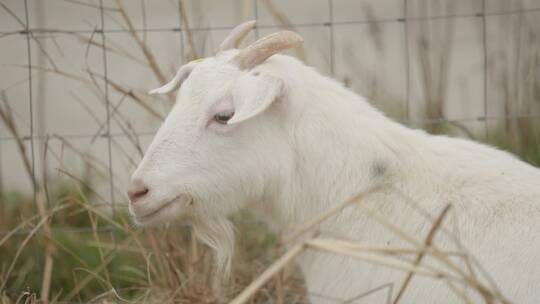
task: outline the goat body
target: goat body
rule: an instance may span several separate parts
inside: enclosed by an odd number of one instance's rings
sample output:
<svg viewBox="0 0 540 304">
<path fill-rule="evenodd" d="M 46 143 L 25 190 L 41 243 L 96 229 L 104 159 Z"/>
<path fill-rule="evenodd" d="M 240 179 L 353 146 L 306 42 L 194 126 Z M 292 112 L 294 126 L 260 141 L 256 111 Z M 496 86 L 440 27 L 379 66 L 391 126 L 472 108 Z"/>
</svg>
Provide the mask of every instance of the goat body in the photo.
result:
<svg viewBox="0 0 540 304">
<path fill-rule="evenodd" d="M 301 37 L 291 32 L 280 32 L 261 39 L 243 50 L 234 49 L 255 23 L 249 21 L 237 27 L 225 41 L 218 55 L 185 64 L 170 83 L 152 92 L 167 93 L 181 85 L 176 104 L 158 132 L 132 178 L 130 210 L 140 224 L 153 224 L 188 216 L 193 219 L 195 231 L 202 240 L 216 250 L 218 265 L 227 271 L 229 265 L 234 233 L 227 216 L 241 208 L 256 209 L 271 226 L 289 231 L 359 193 L 366 194 L 359 206 L 351 206 L 320 224 L 321 236 L 344 238 L 378 246 L 418 248 L 374 218 L 373 213 L 421 243 L 427 238 L 436 217 L 450 205 L 450 209 L 431 241 L 438 249 L 450 252 L 465 251 L 475 258 L 447 255 L 459 269 L 453 269 L 428 253 L 421 263 L 445 272 L 469 276 L 487 288 L 500 289 L 503 296 L 492 298 L 479 287 L 474 292 L 451 275 L 434 278 L 415 276 L 400 298 L 405 303 L 455 302 L 464 297 L 477 302 L 510 299 L 519 303 L 540 303 L 540 219 L 540 170 L 503 151 L 471 141 L 427 134 L 423 131 L 409 129 L 389 119 L 356 94 L 291 57 L 275 53 L 302 43 Z M 308 292 L 313 303 L 328 303 L 330 298 L 373 304 L 395 298 L 408 274 L 402 270 L 325 252 L 308 250 L 296 259 L 305 277 Z"/>
<path fill-rule="evenodd" d="M 540 171 L 507 153 L 485 145 L 462 139 L 431 135 L 419 130 L 412 130 L 390 120 L 373 108 L 363 99 L 335 82 L 288 58 L 275 55 L 268 63 L 268 69 L 282 73 L 289 83 L 287 117 L 282 120 L 283 128 L 288 131 L 290 147 L 294 153 L 290 163 L 294 165 L 274 193 L 269 193 L 265 198 L 273 203 L 261 205 L 266 218 L 270 215 L 273 226 L 284 227 L 304 222 L 359 193 L 370 192 L 360 203 L 421 242 L 426 238 L 436 216 L 450 203 L 452 208 L 443 225 L 445 233 L 439 232 L 434 242 L 439 248 L 454 251 L 465 249 L 473 255 L 507 296 L 518 303 L 537 303 L 540 299 L 540 202 Z M 350 299 L 383 286 L 380 290 L 355 301 L 355 303 L 381 303 L 401 286 L 406 276 L 405 272 L 328 253 L 310 251 L 298 258 L 313 303 L 327 303 L 328 299 L 317 295 L 329 296 L 338 299 Z M 411 246 L 372 218 L 361 208 L 351 207 L 320 225 L 322 236 L 337 236 L 383 246 Z M 402 297 L 403 303 L 440 302 L 455 302 L 459 299 L 444 280 L 421 278 L 416 276 Z M 437 262 L 432 258 L 426 258 L 425 263 L 437 266 Z M 466 273 L 465 260 L 458 263 Z M 474 269 L 479 277 L 484 277 L 480 269 Z M 479 281 L 489 282 L 485 277 Z M 472 299 L 481 299 L 477 294 Z"/>
</svg>

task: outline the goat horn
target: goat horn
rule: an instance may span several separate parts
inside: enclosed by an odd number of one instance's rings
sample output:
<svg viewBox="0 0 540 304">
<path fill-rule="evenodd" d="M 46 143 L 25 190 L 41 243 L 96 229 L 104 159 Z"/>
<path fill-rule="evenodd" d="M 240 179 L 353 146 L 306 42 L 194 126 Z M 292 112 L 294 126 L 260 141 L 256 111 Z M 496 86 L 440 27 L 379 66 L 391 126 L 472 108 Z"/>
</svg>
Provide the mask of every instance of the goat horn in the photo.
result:
<svg viewBox="0 0 540 304">
<path fill-rule="evenodd" d="M 284 50 L 298 46 L 304 41 L 300 35 L 291 31 L 280 31 L 260 39 L 242 50 L 233 58 L 233 62 L 238 65 L 240 69 L 247 70 L 252 68 L 265 61 L 267 58 Z"/>
<path fill-rule="evenodd" d="M 256 21 L 252 20 L 253 21 L 248 21 L 241 24 L 235 27 L 224 40 L 221 44 L 219 50 L 224 51 L 235 48 L 238 48 L 240 44 L 247 34 L 255 27 Z"/>
</svg>

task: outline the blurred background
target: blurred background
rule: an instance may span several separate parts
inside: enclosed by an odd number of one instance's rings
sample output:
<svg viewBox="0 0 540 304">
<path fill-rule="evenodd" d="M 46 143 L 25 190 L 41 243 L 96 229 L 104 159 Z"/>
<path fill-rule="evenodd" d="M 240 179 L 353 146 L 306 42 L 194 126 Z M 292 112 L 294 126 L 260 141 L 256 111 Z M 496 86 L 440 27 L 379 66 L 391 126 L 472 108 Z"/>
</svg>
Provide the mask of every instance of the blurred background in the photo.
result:
<svg viewBox="0 0 540 304">
<path fill-rule="evenodd" d="M 233 0 L 0 0 L 0 303 L 25 302 L 151 301 L 160 302 L 218 302 L 237 292 L 277 255 L 277 236 L 270 233 L 247 213 L 237 216 L 239 247 L 233 280 L 226 290 L 217 292 L 212 281 L 212 267 L 209 251 L 194 240 L 188 228 L 175 226 L 156 229 L 134 229 L 127 213 L 125 191 L 128 179 L 160 124 L 174 103 L 174 96 L 149 96 L 146 92 L 167 82 L 181 65 L 194 59 L 213 55 L 223 39 L 233 27 L 243 21 L 257 19 L 258 27 L 246 38 L 245 45 L 264 35 L 283 29 L 298 31 L 305 39 L 305 46 L 288 52 L 324 74 L 336 78 L 396 120 L 414 128 L 482 141 L 512 152 L 531 164 L 540 165 L 540 0 Z M 254 302 L 271 302 L 276 294 L 287 303 L 305 302 L 301 279 L 292 267 L 289 273 L 260 291 Z"/>
</svg>

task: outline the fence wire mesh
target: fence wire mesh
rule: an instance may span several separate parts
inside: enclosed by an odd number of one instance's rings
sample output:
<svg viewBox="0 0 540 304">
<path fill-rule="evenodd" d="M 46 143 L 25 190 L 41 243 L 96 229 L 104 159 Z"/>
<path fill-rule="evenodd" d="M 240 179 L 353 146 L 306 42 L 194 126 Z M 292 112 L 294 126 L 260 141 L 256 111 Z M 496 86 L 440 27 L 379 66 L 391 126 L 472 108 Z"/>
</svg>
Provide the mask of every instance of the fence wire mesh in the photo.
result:
<svg viewBox="0 0 540 304">
<path fill-rule="evenodd" d="M 187 48 L 191 57 L 212 55 L 204 50 L 197 55 L 193 49 L 193 36 L 203 33 L 226 32 L 234 26 L 189 26 L 183 1 L 175 2 L 179 10 L 178 25 L 170 27 L 148 27 L 147 20 L 149 1 L 141 0 L 142 27 L 137 28 L 131 24 L 115 25 L 106 17 L 114 12 L 118 13 L 116 6 L 119 2 L 101 0 L 97 3 L 80 1 L 64 1 L 76 5 L 89 6 L 99 11 L 99 22 L 91 29 L 52 28 L 31 26 L 31 0 L 24 0 L 22 17 L 11 6 L 19 6 L 13 3 L 0 3 L 6 18 L 12 18 L 21 29 L 0 29 L 0 41 L 12 37 L 24 37 L 26 46 L 26 62 L 14 64 L 28 72 L 26 78 L 3 88 L 3 112 L 12 116 L 4 115 L 2 124 L 8 126 L 0 135 L 0 193 L 7 191 L 6 182 L 16 173 L 6 171 L 6 163 L 15 157 L 14 148 L 6 153 L 6 145 L 19 146 L 19 151 L 28 157 L 28 168 L 34 202 L 38 201 L 42 191 L 47 191 L 47 172 L 39 172 L 51 170 L 43 159 L 55 153 L 62 154 L 71 141 L 81 140 L 104 141 L 99 153 L 106 155 L 96 165 L 105 171 L 103 178 L 108 184 L 105 198 L 98 200 L 111 205 L 112 218 L 117 210 L 125 208 L 123 192 L 116 183 L 121 175 L 114 171 L 121 167 L 116 165 L 115 149 L 122 150 L 121 140 L 135 143 L 139 158 L 142 153 L 140 138 L 146 138 L 147 142 L 154 134 L 155 130 L 136 130 L 130 125 L 129 118 L 119 118 L 119 108 L 124 99 L 129 99 L 150 108 L 142 90 L 118 83 L 117 79 L 111 78 L 111 53 L 122 52 L 118 45 L 124 41 L 115 41 L 119 34 L 129 35 L 138 42 L 146 40 L 148 34 L 157 35 L 172 33 L 178 41 L 181 55 L 178 59 L 184 62 Z M 336 20 L 336 0 L 327 0 L 326 9 L 318 13 L 327 17 L 325 22 L 296 22 L 288 20 L 285 13 L 282 20 L 272 24 L 259 23 L 253 32 L 256 40 L 266 32 L 286 28 L 301 30 L 308 29 L 326 31 L 328 52 L 322 55 L 328 64 L 327 73 L 338 78 L 337 61 L 345 54 L 337 52 L 336 30 L 348 26 L 368 26 L 374 28 L 386 25 L 398 25 L 401 38 L 403 66 L 402 77 L 404 92 L 399 94 L 403 109 L 395 119 L 414 127 L 423 127 L 432 132 L 441 132 L 439 129 L 429 127 L 447 124 L 454 125 L 467 136 L 488 141 L 491 132 L 496 129 L 488 122 L 524 121 L 538 120 L 540 113 L 530 109 L 522 114 L 518 111 L 505 111 L 498 113 L 490 110 L 490 90 L 499 84 L 490 83 L 490 65 L 497 57 L 490 57 L 490 37 L 488 30 L 490 19 L 502 16 L 516 16 L 521 19 L 530 14 L 540 19 L 540 7 L 516 8 L 489 12 L 486 7 L 489 0 L 481 0 L 478 11 L 463 13 L 447 13 L 424 16 L 412 16 L 411 11 L 411 0 L 393 1 L 402 8 L 400 16 L 379 18 L 359 14 L 358 20 Z M 462 117 L 448 118 L 440 107 L 434 115 L 412 115 L 419 107 L 413 106 L 412 87 L 416 85 L 411 78 L 418 58 L 411 58 L 413 45 L 417 46 L 417 38 L 412 38 L 412 26 L 419 23 L 451 21 L 453 24 L 476 19 L 480 35 L 482 75 L 481 87 L 483 108 L 480 115 L 463 113 Z M 86 36 L 86 56 L 91 45 L 101 49 L 101 73 L 89 71 L 84 81 L 96 86 L 95 98 L 100 99 L 105 110 L 97 119 L 99 126 L 95 132 L 40 132 L 36 129 L 37 119 L 35 105 L 44 100 L 36 94 L 36 74 L 43 73 L 45 78 L 56 77 L 77 78 L 56 67 L 40 41 L 50 39 L 54 45 L 57 34 Z M 26 85 L 26 98 L 15 101 L 19 104 L 26 104 L 27 111 L 20 113 L 12 112 L 5 94 L 9 89 Z M 56 225 L 49 228 L 51 233 L 63 233 L 74 234 L 95 232 L 96 227 L 76 227 Z M 13 232 L 12 228 L 0 232 L 0 237 L 13 234 L 23 237 L 34 232 L 35 227 L 25 227 Z M 260 12 L 265 1 L 249 0 L 241 3 L 251 2 L 251 16 L 258 20 Z M 114 225 L 106 224 L 96 228 L 103 233 L 111 233 L 114 247 L 119 245 L 114 238 Z M 148 51 L 158 56 L 161 49 L 145 50 L 145 45 L 139 45 L 150 67 L 152 63 Z M 471 131 L 462 124 L 483 123 L 483 132 Z M 48 151 L 48 143 L 55 140 L 61 144 L 60 151 Z M 536 23 L 531 47 L 536 47 L 536 35 L 540 35 L 540 29 Z M 156 76 L 161 83 L 166 79 L 158 66 Z M 59 171 L 69 175 L 67 168 L 59 161 Z M 58 119 L 70 115 L 59 110 L 55 113 Z M 119 119 L 124 120 L 117 129 L 113 128 L 111 124 Z M 121 152 L 128 158 L 135 158 L 136 153 Z M 92 157 L 92 152 L 82 151 L 81 157 Z M 24 131 L 13 132 L 12 127 L 23 126 Z M 154 110 L 156 116 L 164 116 L 166 111 Z M 36 54 L 42 57 L 40 65 L 36 65 Z M 48 201 L 47 209 L 48 213 L 55 206 Z M 532 70 L 530 77 L 538 77 L 538 71 Z M 136 165 L 137 160 L 130 160 L 131 169 Z M 359 12 L 365 10 L 366 6 L 358 5 Z M 35 254 L 38 259 L 43 253 L 38 250 Z M 425 97 L 429 106 L 431 95 Z M 174 67 L 180 62 L 169 62 Z M 528 144 L 539 145 L 537 140 Z M 111 97 L 111 91 L 115 92 L 115 97 Z M 70 49 L 62 49 L 66 54 Z M 120 93 L 121 98 L 117 98 L 116 93 Z M 39 214 L 37 206 L 34 214 Z M 129 22 L 127 17 L 122 22 Z M 538 138 L 538 133 L 531 135 Z M 41 161 L 41 168 L 36 164 Z"/>
</svg>

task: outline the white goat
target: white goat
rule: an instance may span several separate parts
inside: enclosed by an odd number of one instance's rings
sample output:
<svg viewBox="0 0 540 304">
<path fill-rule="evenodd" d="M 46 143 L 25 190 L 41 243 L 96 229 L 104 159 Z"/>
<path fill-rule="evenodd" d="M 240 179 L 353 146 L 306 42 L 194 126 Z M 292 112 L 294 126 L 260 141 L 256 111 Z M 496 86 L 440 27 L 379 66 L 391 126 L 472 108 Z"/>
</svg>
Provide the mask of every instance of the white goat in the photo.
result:
<svg viewBox="0 0 540 304">
<path fill-rule="evenodd" d="M 371 106 L 366 100 L 293 58 L 276 53 L 301 44 L 303 39 L 295 33 L 284 31 L 263 38 L 243 49 L 237 49 L 241 39 L 254 27 L 254 22 L 247 22 L 234 29 L 216 56 L 191 62 L 181 67 L 173 80 L 152 93 L 167 93 L 181 86 L 176 104 L 158 132 L 133 177 L 129 193 L 132 213 L 140 224 L 155 224 L 187 217 L 192 218 L 197 235 L 216 250 L 219 264 L 227 271 L 232 252 L 234 232 L 227 216 L 244 207 L 261 211 L 265 220 L 275 227 L 289 227 L 309 220 L 358 193 L 369 193 L 362 203 L 419 240 L 425 239 L 432 223 L 420 209 L 434 217 L 450 203 L 452 216 L 445 220 L 444 228 L 458 235 L 461 245 L 441 231 L 433 242 L 444 250 L 468 249 L 492 276 L 506 297 L 519 303 L 540 303 L 540 170 L 494 148 L 467 140 L 431 135 L 419 130 L 412 130 L 392 121 Z M 397 270 L 327 253 L 308 251 L 297 258 L 313 303 L 328 303 L 316 294 L 347 300 L 384 284 L 394 284 L 394 294 L 407 274 Z M 406 246 L 404 241 L 375 221 L 361 208 L 351 207 L 320 225 L 320 231 L 372 244 Z M 456 303 L 460 298 L 451 290 L 447 281 L 415 277 L 401 299 L 405 303 Z M 366 303 L 386 302 L 387 294 L 382 290 L 360 299 Z M 468 292 L 474 301 L 487 300 Z"/>
</svg>

